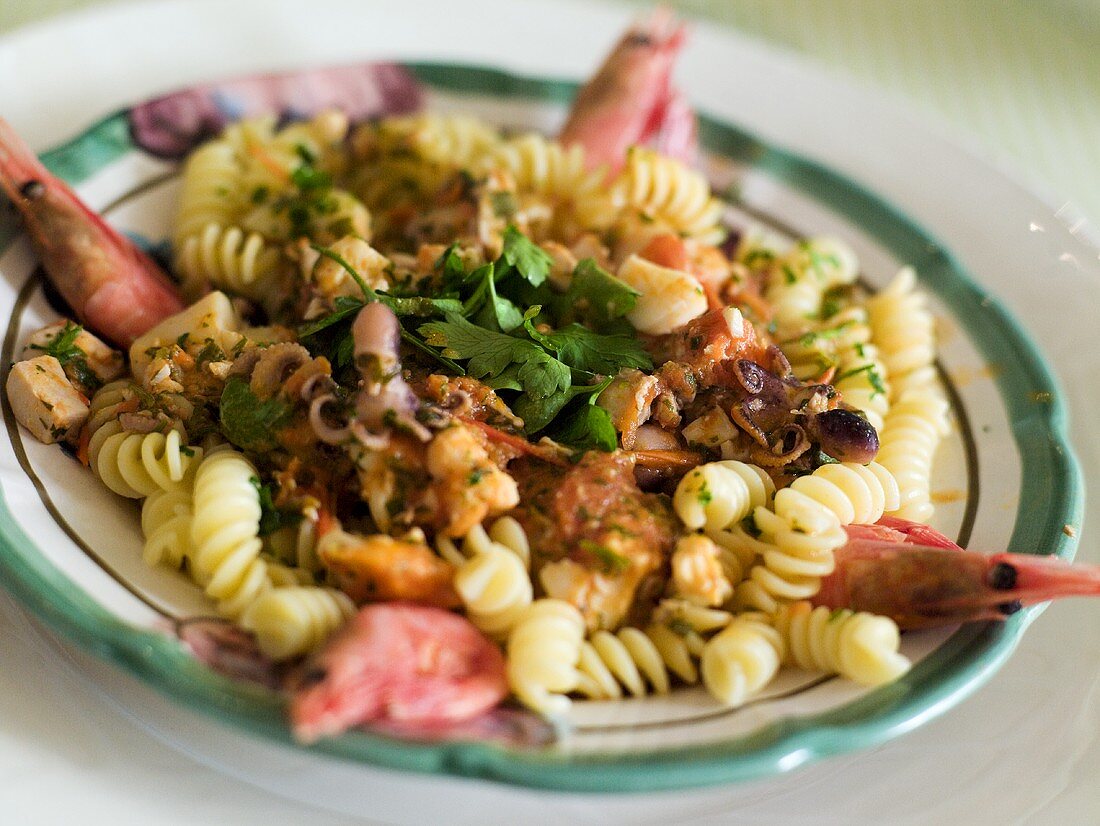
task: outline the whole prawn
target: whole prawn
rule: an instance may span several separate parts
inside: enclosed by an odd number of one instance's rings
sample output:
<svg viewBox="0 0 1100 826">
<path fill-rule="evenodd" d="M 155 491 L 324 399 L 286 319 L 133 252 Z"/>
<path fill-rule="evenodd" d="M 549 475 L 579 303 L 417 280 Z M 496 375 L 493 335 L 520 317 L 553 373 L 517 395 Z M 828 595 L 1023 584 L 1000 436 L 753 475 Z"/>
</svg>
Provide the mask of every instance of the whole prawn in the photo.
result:
<svg viewBox="0 0 1100 826">
<path fill-rule="evenodd" d="M 886 516 L 877 524 L 848 526 L 849 541 L 835 552 L 836 568 L 823 582 L 813 601 L 816 605 L 870 612 L 892 617 L 902 629 L 924 628 L 984 620 L 1002 620 L 1029 605 L 1069 596 L 1100 596 L 1100 566 L 1074 565 L 1061 560 L 1037 555 L 1007 553 L 987 554 L 965 550 L 927 526 Z"/>
<path fill-rule="evenodd" d="M 68 186 L 48 172 L 7 123 L 0 118 L 0 189 L 21 213 L 27 233 L 51 280 L 82 322 L 115 343 L 126 347 L 159 321 L 184 309 L 183 300 L 171 281 L 150 258 L 81 202 Z"/>
</svg>

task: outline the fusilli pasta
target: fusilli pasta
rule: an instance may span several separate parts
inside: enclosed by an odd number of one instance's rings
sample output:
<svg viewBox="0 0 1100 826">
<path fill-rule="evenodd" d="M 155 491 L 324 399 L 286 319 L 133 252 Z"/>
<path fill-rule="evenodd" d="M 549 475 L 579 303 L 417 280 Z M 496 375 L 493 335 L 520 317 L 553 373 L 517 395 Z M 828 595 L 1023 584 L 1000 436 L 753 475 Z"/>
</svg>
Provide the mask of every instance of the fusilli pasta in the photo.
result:
<svg viewBox="0 0 1100 826">
<path fill-rule="evenodd" d="M 739 706 L 766 686 L 775 676 L 783 659 L 784 649 L 783 639 L 777 630 L 761 618 L 746 614 L 735 618 L 731 623 L 707 642 L 701 657 L 701 670 L 704 684 L 713 696 L 727 706 Z"/>
<path fill-rule="evenodd" d="M 874 686 L 894 681 L 910 668 L 909 659 L 898 653 L 899 629 L 889 618 L 844 609 L 814 608 L 807 602 L 797 602 L 782 607 L 775 616 L 775 626 L 786 643 L 787 660 L 803 669 L 836 673 L 865 685 Z"/>
<path fill-rule="evenodd" d="M 336 589 L 305 585 L 294 585 L 286 587 L 277 587 L 267 591 L 251 602 L 240 617 L 241 626 L 254 633 L 261 651 L 275 661 L 289 659 L 316 649 L 335 631 L 355 614 L 355 605 L 346 595 Z"/>
<path fill-rule="evenodd" d="M 209 596 L 218 601 L 219 610 L 228 617 L 236 618 L 262 593 L 271 586 L 266 564 L 260 557 L 262 543 L 258 535 L 261 512 L 257 491 L 251 480 L 256 474 L 255 468 L 239 453 L 230 449 L 220 449 L 208 455 L 197 469 L 194 485 L 191 573 Z"/>
<path fill-rule="evenodd" d="M 510 633 L 507 645 L 507 675 L 510 687 L 520 701 L 534 710 L 550 715 L 563 715 L 572 705 L 567 695 L 579 686 L 581 679 L 578 665 L 584 640 L 585 623 L 578 609 L 566 601 L 540 598 L 527 607 Z"/>
<path fill-rule="evenodd" d="M 640 212 L 679 233 L 706 243 L 715 243 L 724 235 L 720 222 L 723 209 L 721 202 L 712 196 L 706 179 L 677 160 L 662 156 L 651 150 L 638 146 L 628 149 L 626 166 L 612 185 L 612 197 L 617 207 L 624 210 Z"/>
<path fill-rule="evenodd" d="M 102 424 L 91 437 L 89 443 L 89 459 L 92 470 L 108 488 L 119 495 L 130 498 L 146 497 L 159 490 L 186 489 L 190 482 L 188 476 L 201 460 L 201 448 L 188 448 L 177 430 L 169 430 L 167 434 L 156 432 L 142 434 L 126 432 L 116 419 Z"/>
</svg>

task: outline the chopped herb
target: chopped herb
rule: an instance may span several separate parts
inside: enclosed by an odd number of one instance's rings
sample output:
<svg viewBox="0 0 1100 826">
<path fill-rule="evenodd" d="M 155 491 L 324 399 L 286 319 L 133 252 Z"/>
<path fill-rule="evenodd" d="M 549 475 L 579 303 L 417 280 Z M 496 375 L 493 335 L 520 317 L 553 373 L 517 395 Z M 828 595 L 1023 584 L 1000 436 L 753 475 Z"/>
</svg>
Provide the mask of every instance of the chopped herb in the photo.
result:
<svg viewBox="0 0 1100 826">
<path fill-rule="evenodd" d="M 455 313 L 447 313 L 445 322 L 435 322 L 423 325 L 418 329 L 428 345 L 442 348 L 442 355 L 449 358 L 467 360 L 467 373 L 475 378 L 496 377 L 512 364 L 520 365 L 515 375 L 526 393 L 536 398 L 545 398 L 556 392 L 567 390 L 571 384 L 571 373 L 568 366 L 552 356 L 536 343 L 478 327 Z"/>
<path fill-rule="evenodd" d="M 844 303 L 843 299 L 849 288 L 846 284 L 840 286 L 831 288 L 825 292 L 821 309 L 821 317 L 827 320 L 840 312 L 843 307 Z"/>
<path fill-rule="evenodd" d="M 872 397 L 875 395 L 887 395 L 887 389 L 885 384 L 874 363 L 868 363 L 846 371 L 834 377 L 833 382 L 834 385 L 844 380 L 852 377 L 861 373 L 866 372 L 868 382 L 873 389 Z"/>
<path fill-rule="evenodd" d="M 666 622 L 666 626 L 672 631 L 678 635 L 683 637 L 694 633 L 694 628 L 685 620 L 679 617 L 673 617 Z"/>
<path fill-rule="evenodd" d="M 530 318 L 525 318 L 524 325 L 532 339 L 555 352 L 560 359 L 574 369 L 598 375 L 613 376 L 626 367 L 652 369 L 652 360 L 636 337 L 625 335 L 604 335 L 596 333 L 581 325 L 574 323 L 560 330 L 544 334 L 538 332 Z"/>
<path fill-rule="evenodd" d="M 819 250 L 811 243 L 807 241 L 803 241 L 799 243 L 800 249 L 806 253 L 810 261 L 810 265 L 815 271 L 818 278 L 823 279 L 829 274 L 829 270 L 836 270 L 840 269 L 841 265 L 840 259 L 834 254 L 830 253 L 823 253 Z"/>
<path fill-rule="evenodd" d="M 245 450 L 260 452 L 273 449 L 276 445 L 274 437 L 275 431 L 287 424 L 293 413 L 292 407 L 277 398 L 261 401 L 252 392 L 247 382 L 240 377 L 233 377 L 225 384 L 220 401 L 220 423 L 225 436 L 231 443 Z"/>
<path fill-rule="evenodd" d="M 810 347 L 817 341 L 835 339 L 841 335 L 857 322 L 853 321 L 848 321 L 831 328 L 808 332 L 800 336 L 797 340 L 801 347 Z"/>
<path fill-rule="evenodd" d="M 93 392 L 102 386 L 102 382 L 87 362 L 87 354 L 75 342 L 83 330 L 82 326 L 66 320 L 65 326 L 44 346 L 32 344 L 31 349 L 40 350 L 47 355 L 53 356 L 63 368 L 68 368 L 66 372 L 71 372 L 79 383 Z"/>
<path fill-rule="evenodd" d="M 580 449 L 597 449 L 607 452 L 614 451 L 618 445 L 618 436 L 609 413 L 604 409 L 594 404 L 595 394 L 592 395 L 590 403 L 578 405 L 574 411 L 565 420 L 562 428 L 555 433 L 555 441 Z"/>
<path fill-rule="evenodd" d="M 711 503 L 713 499 L 713 495 L 705 479 L 696 494 L 697 501 L 700 505 L 705 507 Z"/>
<path fill-rule="evenodd" d="M 496 217 L 508 219 L 514 217 L 518 210 L 518 204 L 514 194 L 506 191 L 494 192 L 490 194 L 490 201 L 493 212 Z"/>
<path fill-rule="evenodd" d="M 263 484 L 258 477 L 254 476 L 248 479 L 257 492 L 261 509 L 258 535 L 262 537 L 267 536 L 284 527 L 294 525 L 301 521 L 302 514 L 296 511 L 277 508 L 274 503 L 271 486 L 267 484 Z"/>
<path fill-rule="evenodd" d="M 577 544 L 582 550 L 595 556 L 603 565 L 605 573 L 614 574 L 622 573 L 631 565 L 628 558 L 601 544 L 588 539 L 581 538 Z"/>
<path fill-rule="evenodd" d="M 639 536 L 636 532 L 628 529 L 623 526 L 616 523 L 613 523 L 606 526 L 608 530 L 614 531 L 627 538 L 633 538 Z"/>
<path fill-rule="evenodd" d="M 762 532 L 756 524 L 754 517 L 750 514 L 741 520 L 740 526 L 745 533 L 754 539 L 760 537 Z"/>
<path fill-rule="evenodd" d="M 224 361 L 228 358 L 218 343 L 211 338 L 207 338 L 203 347 L 196 356 L 196 361 L 199 365 L 205 362 L 215 362 Z"/>
<path fill-rule="evenodd" d="M 768 249 L 761 247 L 757 247 L 747 251 L 742 258 L 742 262 L 748 267 L 766 266 L 772 262 L 776 257 L 774 252 Z"/>
</svg>

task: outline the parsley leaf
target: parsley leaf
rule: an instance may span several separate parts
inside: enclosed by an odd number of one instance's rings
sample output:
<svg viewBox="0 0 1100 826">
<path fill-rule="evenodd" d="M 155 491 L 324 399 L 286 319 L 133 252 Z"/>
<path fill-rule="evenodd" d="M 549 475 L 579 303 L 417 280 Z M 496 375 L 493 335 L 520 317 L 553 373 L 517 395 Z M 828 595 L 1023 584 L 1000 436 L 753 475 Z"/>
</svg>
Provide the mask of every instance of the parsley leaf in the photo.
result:
<svg viewBox="0 0 1100 826">
<path fill-rule="evenodd" d="M 525 324 L 532 338 L 557 353 L 558 358 L 575 369 L 598 375 L 615 375 L 624 367 L 652 369 L 653 365 L 650 357 L 635 337 L 623 334 L 607 335 L 598 334 L 583 326 L 575 323 L 556 331 L 540 335 L 527 320 Z"/>
<path fill-rule="evenodd" d="M 499 295 L 496 288 L 496 266 L 491 263 L 478 268 L 471 274 L 471 278 L 476 278 L 480 280 L 474 292 L 462 305 L 462 314 L 468 316 L 472 315 L 476 324 L 491 330 L 509 332 L 519 327 L 523 322 L 523 315 L 512 301 Z"/>
<path fill-rule="evenodd" d="M 543 398 L 533 398 L 527 395 L 521 396 L 512 406 L 514 412 L 524 420 L 524 429 L 529 434 L 537 433 L 545 428 L 553 421 L 569 402 L 576 398 L 589 395 L 588 404 L 593 404 L 595 400 L 612 381 L 610 377 L 596 385 L 575 385 L 563 391 L 559 391 Z"/>
<path fill-rule="evenodd" d="M 497 377 L 512 364 L 520 365 L 514 376 L 527 392 L 540 399 L 558 390 L 567 390 L 572 382 L 569 367 L 553 357 L 535 343 L 476 326 L 456 313 L 447 313 L 445 322 L 435 322 L 423 325 L 419 329 L 427 344 L 444 348 L 442 353 L 445 357 L 468 360 L 467 373 L 476 378 Z"/>
<path fill-rule="evenodd" d="M 276 447 L 274 432 L 288 423 L 294 411 L 286 402 L 274 398 L 261 402 L 251 391 L 248 382 L 238 377 L 233 377 L 225 384 L 220 401 L 220 422 L 224 434 L 229 441 L 239 448 L 257 452 L 270 450 Z"/>
<path fill-rule="evenodd" d="M 305 338 L 310 337 L 340 322 L 359 311 L 365 304 L 360 300 L 340 295 L 335 301 L 336 309 L 331 313 L 300 325 L 298 329 L 299 338 Z"/>
<path fill-rule="evenodd" d="M 570 285 L 566 293 L 555 297 L 552 306 L 559 318 L 575 318 L 605 330 L 610 323 L 624 316 L 633 309 L 640 293 L 600 267 L 591 258 L 580 261 L 575 268 Z"/>
<path fill-rule="evenodd" d="M 597 449 L 609 452 L 614 451 L 618 445 L 618 435 L 608 412 L 594 403 L 598 394 L 594 393 L 587 403 L 579 405 L 566 418 L 562 426 L 554 435 L 555 441 L 580 449 Z"/>
<path fill-rule="evenodd" d="M 547 279 L 552 263 L 550 256 L 524 235 L 513 225 L 509 225 L 504 232 L 502 258 L 507 264 L 519 271 L 522 277 L 532 285 L 537 287 Z"/>
</svg>

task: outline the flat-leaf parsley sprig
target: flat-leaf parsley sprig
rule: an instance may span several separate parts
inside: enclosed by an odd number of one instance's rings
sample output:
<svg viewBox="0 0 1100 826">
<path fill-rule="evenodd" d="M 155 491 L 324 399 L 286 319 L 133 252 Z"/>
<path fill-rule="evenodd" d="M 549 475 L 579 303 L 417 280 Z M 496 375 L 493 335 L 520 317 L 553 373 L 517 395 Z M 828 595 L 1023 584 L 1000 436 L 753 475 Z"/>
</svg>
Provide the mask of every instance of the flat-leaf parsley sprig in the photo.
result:
<svg viewBox="0 0 1100 826">
<path fill-rule="evenodd" d="M 500 258 L 467 271 L 456 245 L 447 249 L 437 263 L 437 295 L 396 296 L 372 289 L 350 264 L 332 250 L 318 247 L 317 251 L 340 264 L 359 285 L 364 298 L 337 298 L 333 313 L 299 327 L 299 336 L 309 347 L 332 352 L 338 366 L 351 361 L 350 329 L 354 314 L 368 302 L 383 302 L 400 318 L 402 339 L 458 375 L 471 375 L 497 391 L 517 394 L 508 401 L 530 435 L 546 430 L 564 443 L 584 448 L 615 449 L 617 437 L 607 412 L 595 405 L 596 398 L 622 368 L 652 369 L 652 361 L 624 317 L 633 307 L 638 293 L 587 258 L 577 265 L 568 291 L 559 294 L 550 289 L 548 278 L 552 261 L 546 253 L 512 225 L 505 230 Z M 414 319 L 424 322 L 411 329 Z"/>
</svg>

